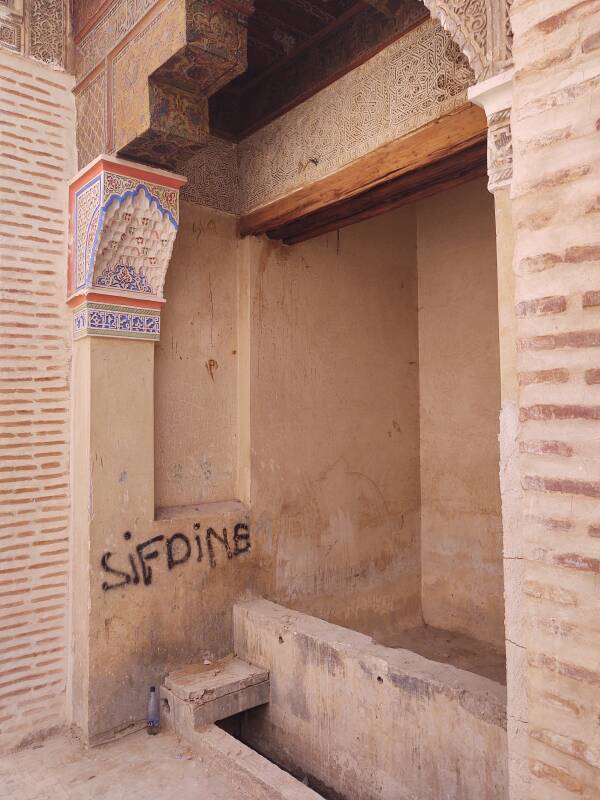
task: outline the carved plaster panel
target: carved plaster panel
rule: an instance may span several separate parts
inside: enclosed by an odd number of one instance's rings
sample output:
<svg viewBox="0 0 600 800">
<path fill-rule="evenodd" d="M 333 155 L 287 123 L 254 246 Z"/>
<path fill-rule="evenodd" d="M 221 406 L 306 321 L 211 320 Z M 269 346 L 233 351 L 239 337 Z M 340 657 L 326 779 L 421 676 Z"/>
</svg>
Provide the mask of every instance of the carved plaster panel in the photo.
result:
<svg viewBox="0 0 600 800">
<path fill-rule="evenodd" d="M 510 185 L 513 173 L 513 158 L 511 124 L 513 70 L 509 69 L 469 89 L 469 99 L 484 109 L 488 123 L 488 172 L 489 180 L 488 187 L 491 192 Z"/>
<path fill-rule="evenodd" d="M 466 56 L 479 81 L 494 75 L 506 68 L 512 62 L 512 34 L 509 15 L 511 0 L 422 0 L 434 19 L 439 20 Z M 387 9 L 387 0 L 367 0 L 381 10 Z"/>
<path fill-rule="evenodd" d="M 210 207 L 233 214 L 239 213 L 240 205 L 239 181 L 236 144 L 216 137 L 210 137 L 205 147 L 196 155 L 178 169 L 189 179 L 181 191 L 181 199 L 198 205 Z"/>
<path fill-rule="evenodd" d="M 505 69 L 512 62 L 512 39 L 508 7 L 513 0 L 423 0 L 433 18 L 439 19 L 442 24 L 467 57 L 479 82 Z"/>
<path fill-rule="evenodd" d="M 30 0 L 29 41 L 29 54 L 33 57 L 52 65 L 59 66 L 65 66 L 66 32 L 66 13 L 65 0 Z"/>
<path fill-rule="evenodd" d="M 21 0 L 0 0 L 0 46 L 26 55 L 55 67 L 64 67 L 66 60 L 66 25 L 67 17 L 66 0 L 30 0 L 26 3 Z"/>
<path fill-rule="evenodd" d="M 117 0 L 107 11 L 85 34 L 76 44 L 76 77 L 79 82 L 88 74 L 108 55 L 160 0 Z"/>
<path fill-rule="evenodd" d="M 102 153 L 108 150 L 106 123 L 106 74 L 103 69 L 98 75 L 85 86 L 83 90 L 76 94 L 77 127 L 76 129 L 78 162 L 79 168 L 82 168 Z"/>
<path fill-rule="evenodd" d="M 262 205 L 309 181 L 323 177 L 368 152 L 458 108 L 466 102 L 466 89 L 474 80 L 474 76 L 459 48 L 437 21 L 427 20 L 365 63 L 240 143 L 238 147 L 241 196 L 241 210 L 245 212 Z"/>
<path fill-rule="evenodd" d="M 513 173 L 513 158 L 511 124 L 511 109 L 507 108 L 491 115 L 488 119 L 488 172 L 489 180 L 488 187 L 491 192 L 510 184 Z"/>
<path fill-rule="evenodd" d="M 22 52 L 23 40 L 23 23 L 21 18 L 16 15 L 8 14 L 4 15 L 0 15 L 0 46 L 17 53 Z"/>
</svg>

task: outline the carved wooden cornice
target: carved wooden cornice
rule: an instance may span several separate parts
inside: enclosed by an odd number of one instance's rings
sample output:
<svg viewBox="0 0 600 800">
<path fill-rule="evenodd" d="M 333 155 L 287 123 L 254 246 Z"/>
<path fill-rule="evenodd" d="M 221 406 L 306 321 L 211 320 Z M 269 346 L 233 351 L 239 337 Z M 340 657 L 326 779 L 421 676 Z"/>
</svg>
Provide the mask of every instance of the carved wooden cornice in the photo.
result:
<svg viewBox="0 0 600 800">
<path fill-rule="evenodd" d="M 247 68 L 247 14 L 253 10 L 253 3 L 236 0 L 185 0 L 183 8 L 185 32 L 181 46 L 157 68 L 148 68 L 148 110 L 149 124 L 147 128 L 129 141 L 118 140 L 114 143 L 120 155 L 147 163 L 174 168 L 189 159 L 205 146 L 209 136 L 208 98 Z M 138 60 L 138 68 L 144 69 L 144 60 Z"/>
<path fill-rule="evenodd" d="M 94 154 L 104 151 L 148 164 L 174 169 L 199 152 L 207 143 L 209 136 L 208 98 L 247 68 L 247 16 L 254 11 L 251 0 L 141 0 L 135 4 L 130 0 L 116 0 L 77 43 L 78 97 L 92 85 L 104 106 L 104 113 L 99 115 L 97 97 L 91 104 L 78 104 L 78 142 L 93 142 Z M 92 132 L 87 105 L 93 109 L 97 119 Z"/>
</svg>

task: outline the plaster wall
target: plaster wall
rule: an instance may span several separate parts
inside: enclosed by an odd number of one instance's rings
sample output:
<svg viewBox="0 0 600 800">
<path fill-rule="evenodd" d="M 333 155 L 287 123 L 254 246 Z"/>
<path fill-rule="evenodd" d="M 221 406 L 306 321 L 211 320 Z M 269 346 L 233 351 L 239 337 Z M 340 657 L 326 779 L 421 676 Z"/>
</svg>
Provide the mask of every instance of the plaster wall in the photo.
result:
<svg viewBox="0 0 600 800">
<path fill-rule="evenodd" d="M 498 437 L 500 402 L 500 381 L 494 200 L 482 178 L 419 202 L 416 207 L 419 291 L 419 362 L 422 596 L 424 622 L 436 627 L 457 631 L 501 646 L 504 642 L 504 609 Z"/>
<path fill-rule="evenodd" d="M 172 668 L 203 656 L 221 657 L 232 649 L 231 606 L 249 588 L 355 628 L 369 630 L 374 620 L 409 626 L 420 621 L 416 227 L 413 207 L 291 249 L 259 240 L 237 241 L 232 218 L 183 203 L 180 234 L 169 273 L 160 343 L 85 338 L 76 342 L 76 427 L 80 442 L 74 513 L 78 529 L 74 609 L 90 594 L 89 612 L 74 614 L 73 720 L 95 741 L 143 718 L 146 688 Z M 190 468 L 179 483 L 172 479 L 171 464 L 193 465 L 198 450 L 214 454 L 212 464 L 226 464 L 206 490 Z M 215 564 L 210 561 L 206 538 L 209 527 L 219 535 L 228 530 L 230 553 L 214 538 Z M 151 578 L 146 583 L 136 550 L 140 546 L 150 557 Z M 250 539 L 234 543 L 233 532 L 237 523 L 249 523 Z M 169 564 L 169 540 L 174 535 L 186 537 L 193 551 L 179 537 L 172 552 L 182 564 Z M 200 537 L 204 551 L 200 560 L 195 537 Z M 251 502 L 249 513 L 235 497 Z"/>
<path fill-rule="evenodd" d="M 75 170 L 75 113 L 70 76 L 0 47 L 0 357 L 0 693 L 0 750 L 10 749 L 28 738 L 65 723 L 65 690 L 67 667 L 67 588 L 70 552 L 69 420 L 71 315 L 65 304 L 67 244 L 67 181 Z"/>
<path fill-rule="evenodd" d="M 237 498 L 238 401 L 236 388 L 238 364 L 237 341 L 237 286 L 241 244 L 236 235 L 234 217 L 182 201 L 180 209 L 180 225 L 166 279 L 165 290 L 166 302 L 161 317 L 161 339 L 155 350 L 155 501 L 157 508 L 182 506 L 206 502 L 227 501 Z"/>
<path fill-rule="evenodd" d="M 235 539 L 235 525 L 248 523 L 246 512 L 234 504 L 210 504 L 202 510 L 195 508 L 174 518 L 154 519 L 153 475 L 154 433 L 154 342 L 86 336 L 75 343 L 76 379 L 75 431 L 79 437 L 81 453 L 74 489 L 74 517 L 78 532 L 74 550 L 77 577 L 73 591 L 74 668 L 73 673 L 73 721 L 95 744 L 116 731 L 144 723 L 148 686 L 160 683 L 166 671 L 204 657 L 219 658 L 230 652 L 232 643 L 231 609 L 235 600 L 256 582 L 250 538 Z M 227 547 L 217 538 L 227 529 Z"/>
<path fill-rule="evenodd" d="M 251 456 L 251 503 L 256 539 L 261 550 L 262 590 L 273 600 L 358 630 L 370 631 L 377 622 L 406 626 L 420 622 L 418 367 L 415 208 L 405 208 L 290 248 L 268 241 L 251 241 L 251 383 L 250 406 Z"/>
<path fill-rule="evenodd" d="M 371 634 L 420 623 L 422 592 L 426 622 L 499 644 L 503 641 L 502 572 L 497 450 L 499 381 L 493 201 L 481 179 L 420 203 L 290 248 L 265 240 L 237 240 L 231 216 L 183 203 L 181 227 L 167 279 L 161 342 L 155 350 L 155 486 L 160 518 L 179 516 L 190 506 L 217 501 L 249 500 L 261 578 L 257 589 L 282 602 Z M 419 502 L 423 503 L 423 540 L 419 546 Z M 421 307 L 417 314 L 417 256 Z"/>
</svg>

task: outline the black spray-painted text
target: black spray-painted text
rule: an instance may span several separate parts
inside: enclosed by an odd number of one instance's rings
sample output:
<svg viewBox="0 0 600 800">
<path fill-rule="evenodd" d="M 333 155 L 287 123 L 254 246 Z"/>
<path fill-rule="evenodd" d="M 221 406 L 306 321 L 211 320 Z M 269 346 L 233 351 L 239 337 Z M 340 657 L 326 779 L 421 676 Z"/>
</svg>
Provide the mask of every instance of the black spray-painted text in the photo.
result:
<svg viewBox="0 0 600 800">
<path fill-rule="evenodd" d="M 193 529 L 198 532 L 191 537 L 183 533 L 177 532 L 169 536 L 158 534 L 136 545 L 133 551 L 124 557 L 110 551 L 105 552 L 100 559 L 103 572 L 112 577 L 102 582 L 103 592 L 129 585 L 139 585 L 148 586 L 152 584 L 154 571 L 159 565 L 150 563 L 163 558 L 169 571 L 174 569 L 191 561 L 198 563 L 206 559 L 210 568 L 217 567 L 217 551 L 229 560 L 248 552 L 251 546 L 249 526 L 244 523 L 235 524 L 230 541 L 228 529 L 223 528 L 221 535 L 209 526 L 203 536 L 200 532 L 201 526 L 196 522 Z M 131 540 L 132 534 L 127 530 L 122 537 L 127 541 Z"/>
</svg>

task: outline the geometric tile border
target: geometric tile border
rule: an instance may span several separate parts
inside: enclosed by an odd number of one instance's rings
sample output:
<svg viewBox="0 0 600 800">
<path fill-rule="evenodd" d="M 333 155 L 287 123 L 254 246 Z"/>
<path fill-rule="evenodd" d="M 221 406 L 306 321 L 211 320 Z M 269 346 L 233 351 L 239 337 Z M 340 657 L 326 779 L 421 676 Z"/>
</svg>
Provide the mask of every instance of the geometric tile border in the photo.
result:
<svg viewBox="0 0 600 800">
<path fill-rule="evenodd" d="M 73 329 L 74 340 L 87 335 L 109 337 L 120 337 L 156 341 L 160 339 L 160 310 L 139 308 L 123 305 L 93 302 L 85 302 L 74 310 Z"/>
</svg>

